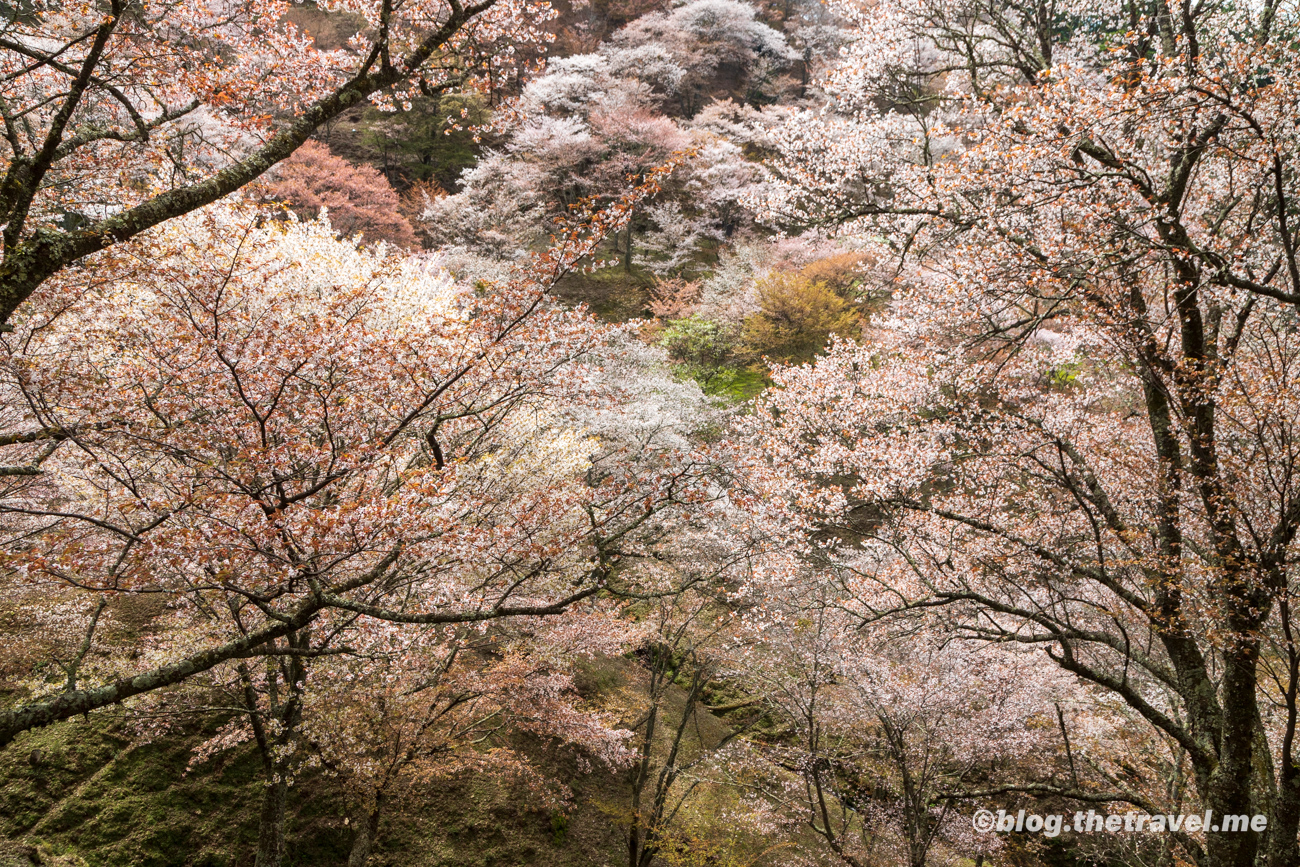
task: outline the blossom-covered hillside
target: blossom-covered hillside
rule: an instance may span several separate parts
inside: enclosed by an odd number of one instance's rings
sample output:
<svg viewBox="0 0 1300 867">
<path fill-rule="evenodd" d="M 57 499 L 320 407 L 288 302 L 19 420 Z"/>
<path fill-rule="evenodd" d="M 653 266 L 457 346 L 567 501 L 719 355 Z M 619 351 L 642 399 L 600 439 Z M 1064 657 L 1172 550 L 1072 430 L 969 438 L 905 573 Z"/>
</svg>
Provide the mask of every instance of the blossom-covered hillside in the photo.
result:
<svg viewBox="0 0 1300 867">
<path fill-rule="evenodd" d="M 1290 602 L 1300 528 L 1298 8 L 1292 0 L 910 0 L 23 0 L 0 22 L 0 865 L 552 865 L 560 867 L 1300 866 L 1300 656 Z"/>
</svg>

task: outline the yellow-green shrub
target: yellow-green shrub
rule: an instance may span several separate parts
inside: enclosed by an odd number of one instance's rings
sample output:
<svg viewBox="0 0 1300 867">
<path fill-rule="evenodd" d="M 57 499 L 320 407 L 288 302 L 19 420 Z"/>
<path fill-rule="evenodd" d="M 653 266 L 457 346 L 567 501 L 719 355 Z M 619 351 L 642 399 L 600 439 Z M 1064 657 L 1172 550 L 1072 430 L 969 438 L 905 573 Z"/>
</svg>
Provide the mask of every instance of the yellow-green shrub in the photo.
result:
<svg viewBox="0 0 1300 867">
<path fill-rule="evenodd" d="M 824 348 L 832 334 L 847 338 L 857 337 L 861 328 L 861 318 L 849 301 L 842 297 L 826 282 L 809 279 L 802 274 L 774 273 L 757 284 L 759 310 L 744 320 L 741 335 L 742 346 L 754 357 L 767 356 L 777 360 L 797 362 L 807 361 Z"/>
</svg>

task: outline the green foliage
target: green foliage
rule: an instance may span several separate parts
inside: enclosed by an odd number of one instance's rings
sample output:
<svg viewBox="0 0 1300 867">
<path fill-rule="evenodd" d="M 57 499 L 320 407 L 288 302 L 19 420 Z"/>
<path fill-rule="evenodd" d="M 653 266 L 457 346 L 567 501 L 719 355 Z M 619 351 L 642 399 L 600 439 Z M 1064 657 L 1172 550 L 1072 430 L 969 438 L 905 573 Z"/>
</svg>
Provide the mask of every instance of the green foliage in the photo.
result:
<svg viewBox="0 0 1300 867">
<path fill-rule="evenodd" d="M 567 835 L 569 824 L 568 816 L 564 813 L 558 810 L 553 810 L 550 817 L 550 821 L 552 833 L 552 842 L 557 845 L 563 844 Z"/>
<path fill-rule="evenodd" d="M 443 188 L 453 189 L 464 169 L 474 165 L 478 155 L 478 147 L 469 128 L 487 123 L 492 113 L 482 94 L 471 92 L 446 94 L 438 98 L 426 98 L 413 103 L 411 110 L 388 114 L 371 108 L 367 111 L 360 144 L 375 153 L 390 179 L 397 173 L 406 182 L 435 179 Z M 463 130 L 448 124 L 448 118 Z"/>
<path fill-rule="evenodd" d="M 751 357 L 766 357 L 785 362 L 806 362 L 824 348 L 832 335 L 848 338 L 859 336 L 862 320 L 850 302 L 836 292 L 828 283 L 798 274 L 775 273 L 758 284 L 759 311 L 745 318 L 740 340 Z"/>
<path fill-rule="evenodd" d="M 1079 374 L 1082 370 L 1082 363 L 1077 361 L 1071 361 L 1049 369 L 1047 373 L 1049 387 L 1055 390 L 1068 390 L 1076 384 Z"/>
<path fill-rule="evenodd" d="M 759 366 L 745 366 L 740 363 L 742 348 L 738 345 L 735 329 L 696 314 L 670 322 L 659 336 L 658 344 L 667 350 L 670 358 L 677 363 L 680 373 L 696 380 L 706 394 L 724 399 L 730 403 L 739 403 L 753 398 L 771 383 L 765 369 Z"/>
<path fill-rule="evenodd" d="M 451 93 L 437 98 L 423 97 L 414 100 L 410 110 L 386 112 L 372 106 L 357 109 L 331 124 L 324 135 L 331 151 L 354 162 L 371 164 L 380 170 L 398 190 L 420 181 L 434 181 L 443 189 L 454 189 L 463 170 L 476 164 L 480 147 L 470 126 L 486 124 L 492 113 L 485 97 L 477 93 Z M 448 125 L 448 118 L 463 129 L 455 129 Z"/>
<path fill-rule="evenodd" d="M 699 380 L 702 376 L 707 379 L 733 359 L 737 350 L 734 333 L 724 326 L 695 313 L 688 317 L 676 320 L 668 324 L 659 339 L 659 345 L 665 349 L 673 360 L 683 365 Z"/>
<path fill-rule="evenodd" d="M 750 367 L 741 368 L 727 367 L 719 370 L 701 386 L 706 394 L 724 399 L 729 403 L 741 403 L 752 399 L 770 385 L 771 381 L 765 369 Z"/>
</svg>

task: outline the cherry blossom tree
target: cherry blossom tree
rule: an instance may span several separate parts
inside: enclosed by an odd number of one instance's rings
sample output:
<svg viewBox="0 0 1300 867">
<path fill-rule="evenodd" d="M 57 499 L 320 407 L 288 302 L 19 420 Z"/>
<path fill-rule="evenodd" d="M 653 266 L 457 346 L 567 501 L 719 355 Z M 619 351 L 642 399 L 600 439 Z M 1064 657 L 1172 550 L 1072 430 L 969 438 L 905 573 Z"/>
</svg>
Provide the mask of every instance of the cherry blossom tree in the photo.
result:
<svg viewBox="0 0 1300 867">
<path fill-rule="evenodd" d="M 537 803 L 559 809 L 565 796 L 562 785 L 543 776 L 509 743 L 523 732 L 573 745 L 581 755 L 618 770 L 628 762 L 627 732 L 612 727 L 604 715 L 585 709 L 572 687 L 571 670 L 576 659 L 596 652 L 617 653 L 636 629 L 610 611 L 570 612 L 556 622 L 520 618 L 487 631 L 461 626 L 415 628 L 346 614 L 322 617 L 313 630 L 300 630 L 295 655 L 225 665 L 192 682 L 188 695 L 162 697 L 169 718 L 209 716 L 232 707 L 240 709 L 214 736 L 197 748 L 189 769 L 202 771 L 202 763 L 220 752 L 252 740 L 262 760 L 265 784 L 256 861 L 259 865 L 280 864 L 287 849 L 286 808 L 294 781 L 317 768 L 344 785 L 354 834 L 349 867 L 364 867 L 378 842 L 384 810 L 418 784 L 469 772 L 507 778 L 531 791 Z M 160 709 L 146 705 L 133 711 L 155 738 L 161 734 L 149 718 Z M 213 695 L 224 698 L 225 704 L 213 705 Z"/>
<path fill-rule="evenodd" d="M 403 105 L 415 93 L 431 94 L 495 75 L 515 62 L 515 48 L 544 41 L 540 26 L 551 14 L 548 5 L 520 0 L 488 0 L 467 6 L 458 0 L 334 2 L 320 4 L 322 11 L 355 16 L 357 30 L 345 47 L 323 51 L 285 19 L 294 4 L 280 0 L 161 3 L 116 0 L 106 6 L 85 2 L 32 3 L 0 24 L 0 62 L 3 66 L 0 208 L 4 246 L 0 270 L 0 325 L 6 322 L 45 280 L 76 261 L 237 191 L 298 149 L 321 125 L 369 99 L 385 106 Z"/>
<path fill-rule="evenodd" d="M 546 235 L 551 221 L 585 197 L 615 195 L 676 153 L 689 152 L 689 159 L 661 194 L 631 215 L 622 238 L 611 238 L 626 271 L 633 269 L 637 234 L 644 252 L 640 263 L 660 275 L 691 269 L 702 252 L 717 248 L 752 222 L 742 200 L 762 194 L 765 177 L 740 147 L 706 125 L 694 130 L 664 113 L 665 100 L 687 88 L 690 100 L 702 103 L 705 84 L 720 65 L 731 64 L 749 70 L 767 61 L 777 65 L 791 56 L 783 36 L 757 20 L 755 8 L 741 1 L 689 3 L 669 13 L 646 15 L 624 29 L 599 51 L 555 59 L 522 90 L 506 142 L 464 173 L 460 192 L 429 203 L 421 217 L 435 242 L 472 248 L 497 257 L 517 258 Z"/>
<path fill-rule="evenodd" d="M 286 160 L 277 165 L 265 186 L 265 195 L 271 199 L 283 203 L 301 219 L 315 219 L 325 209 L 330 225 L 346 237 L 361 235 L 366 242 L 382 241 L 406 248 L 416 247 L 415 232 L 402 212 L 401 200 L 379 171 L 369 166 L 356 166 L 330 153 L 325 146 L 310 141 L 305 143 Z"/>
<path fill-rule="evenodd" d="M 863 629 L 860 619 L 839 607 L 832 595 L 836 588 L 804 573 L 794 593 L 765 593 L 749 602 L 728 646 L 722 671 L 752 697 L 749 703 L 770 717 L 774 736 L 754 738 L 718 763 L 722 777 L 772 803 L 814 832 L 833 861 L 855 867 L 874 863 L 941 864 L 998 853 L 999 840 L 972 833 L 968 805 L 984 791 L 1015 792 L 1018 784 L 1093 796 L 1077 780 L 1060 785 L 1061 743 L 1053 713 L 1070 691 L 1065 677 L 1044 678 L 1029 654 L 984 648 L 909 624 L 905 632 Z"/>
<path fill-rule="evenodd" d="M 1296 719 L 1290 595 L 1299 507 L 1293 482 L 1292 320 L 1299 295 L 1295 255 L 1296 61 L 1287 47 L 1294 13 L 1279 6 L 1095 4 L 1076 7 L 942 2 L 852 10 L 858 37 L 826 84 L 836 111 L 798 117 L 775 137 L 787 186 L 769 205 L 787 219 L 879 233 L 902 259 L 906 280 L 895 286 L 897 317 L 872 345 L 843 345 L 812 367 L 781 372 L 754 441 L 756 482 L 785 505 L 765 507 L 796 538 L 837 526 L 840 542 L 821 549 L 853 574 L 845 583 L 863 613 L 938 605 L 970 637 L 1045 647 L 1063 669 L 1112 693 L 1184 752 L 1200 802 L 1217 815 L 1269 813 L 1268 834 L 1206 834 L 1205 864 L 1295 864 L 1300 815 L 1293 749 Z M 799 492 L 788 498 L 765 486 L 779 479 Z"/>
<path fill-rule="evenodd" d="M 29 701 L 4 712 L 2 738 L 176 683 L 225 661 L 260 655 L 294 657 L 296 640 L 327 610 L 411 625 L 481 622 L 506 616 L 554 614 L 617 585 L 615 566 L 626 554 L 657 542 L 671 513 L 705 498 L 702 465 L 676 444 L 642 442 L 637 453 L 567 422 L 583 406 L 594 412 L 616 391 L 591 388 L 581 360 L 611 336 L 584 313 L 564 311 L 546 302 L 546 289 L 602 236 L 574 231 L 512 282 L 489 291 L 457 288 L 432 261 L 358 249 L 315 224 L 272 225 L 237 207 L 199 214 L 137 246 L 138 260 L 121 255 L 105 283 L 68 291 L 63 306 L 7 337 L 5 368 L 15 457 L 29 461 L 10 475 L 3 506 L 11 556 L 5 597 L 43 613 L 68 675 L 57 685 L 29 679 Z M 166 600 L 155 643 L 126 656 L 114 652 L 101 630 L 117 600 L 136 595 Z"/>
<path fill-rule="evenodd" d="M 608 44 L 611 62 L 648 82 L 662 93 L 676 97 L 680 112 L 689 118 L 702 108 L 705 90 L 720 77 L 731 75 L 743 82 L 738 95 L 744 98 L 763 80 L 798 57 L 782 34 L 758 19 L 758 9 L 743 0 L 693 0 L 668 11 L 644 15 L 617 32 Z"/>
<path fill-rule="evenodd" d="M 628 185 L 687 148 L 690 137 L 671 120 L 652 110 L 648 90 L 631 79 L 611 76 L 604 57 L 585 54 L 553 62 L 547 74 L 528 84 L 521 98 L 522 117 L 502 150 L 488 152 L 480 163 L 464 173 L 462 191 L 430 203 L 422 217 L 436 242 L 468 246 L 500 257 L 519 258 L 548 235 L 554 222 L 587 197 L 619 197 Z M 612 239 L 626 261 L 633 223 L 629 218 L 625 243 Z"/>
<path fill-rule="evenodd" d="M 709 646 L 728 622 L 709 595 L 692 593 L 661 599 L 647 617 L 653 628 L 638 653 L 644 669 L 637 717 L 632 723 L 634 756 L 629 774 L 630 802 L 627 818 L 627 867 L 648 867 L 684 844 L 682 831 L 698 782 L 692 771 L 743 731 L 735 728 L 713 743 L 702 732 L 697 716 L 708 711 L 702 704 L 703 692 L 715 673 Z"/>
</svg>

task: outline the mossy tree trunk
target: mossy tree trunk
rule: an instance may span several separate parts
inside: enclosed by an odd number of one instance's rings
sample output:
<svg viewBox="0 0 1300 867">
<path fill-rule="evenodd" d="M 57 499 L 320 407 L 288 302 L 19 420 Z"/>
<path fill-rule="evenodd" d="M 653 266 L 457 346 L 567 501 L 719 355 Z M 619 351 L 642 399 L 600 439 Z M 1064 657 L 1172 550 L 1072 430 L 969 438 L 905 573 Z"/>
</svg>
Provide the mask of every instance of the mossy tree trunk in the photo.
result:
<svg viewBox="0 0 1300 867">
<path fill-rule="evenodd" d="M 286 848 L 285 833 L 285 819 L 288 789 L 287 781 L 282 777 L 270 781 L 266 784 L 259 825 L 258 849 L 255 863 L 256 867 L 278 867 L 282 864 Z"/>
<path fill-rule="evenodd" d="M 378 836 L 378 828 L 381 814 L 382 798 L 382 793 L 376 799 L 372 806 L 361 811 L 348 861 L 348 867 L 365 867 L 368 863 Z"/>
<path fill-rule="evenodd" d="M 241 662 L 238 668 L 242 682 L 244 703 L 261 757 L 265 779 L 255 867 L 281 867 L 286 851 L 286 820 L 288 791 L 297 759 L 295 750 L 302 716 L 302 702 L 307 676 L 304 655 L 266 657 L 263 679 L 259 682 L 248 665 Z M 290 649 L 305 651 L 310 645 L 307 629 L 286 636 Z"/>
</svg>

